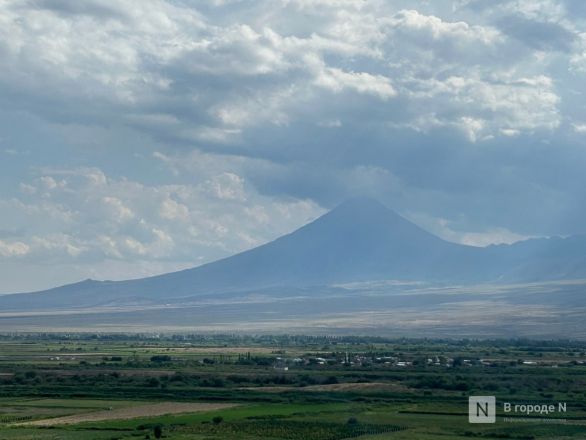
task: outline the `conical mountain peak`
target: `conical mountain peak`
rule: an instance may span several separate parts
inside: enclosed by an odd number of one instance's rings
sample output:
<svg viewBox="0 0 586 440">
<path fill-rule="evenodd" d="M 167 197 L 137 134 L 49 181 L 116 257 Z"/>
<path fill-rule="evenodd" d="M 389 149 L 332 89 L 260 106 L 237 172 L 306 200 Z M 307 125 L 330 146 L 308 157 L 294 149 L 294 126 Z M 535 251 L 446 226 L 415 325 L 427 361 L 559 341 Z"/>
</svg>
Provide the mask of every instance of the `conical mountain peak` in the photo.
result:
<svg viewBox="0 0 586 440">
<path fill-rule="evenodd" d="M 445 244 L 449 244 L 419 227 L 375 199 L 364 197 L 348 199 L 313 222 L 289 235 L 298 239 L 299 235 L 312 233 L 322 237 L 331 237 L 337 241 L 342 241 L 349 246 L 357 240 L 362 240 L 364 245 L 370 245 L 376 248 L 383 246 L 390 246 L 395 249 L 410 247 L 414 245 L 419 246 Z"/>
<path fill-rule="evenodd" d="M 537 261 L 526 250 L 533 242 L 509 246 L 483 249 L 465 246 L 445 241 L 417 226 L 374 199 L 360 197 L 345 201 L 321 217 L 291 233 L 259 247 L 195 268 L 142 279 L 117 282 L 102 282 L 88 281 L 53 289 L 40 296 L 15 295 L 0 299 L 0 305 L 6 309 L 13 308 L 31 301 L 40 306 L 53 307 L 94 306 L 112 303 L 132 303 L 165 301 L 169 298 L 190 298 L 221 293 L 253 291 L 268 288 L 280 290 L 300 286 L 320 286 L 343 282 L 377 280 L 381 279 L 454 282 L 503 279 L 512 277 L 532 279 L 545 272 L 544 267 L 558 268 L 556 272 L 550 271 L 552 278 L 585 273 L 581 252 L 570 252 L 566 246 L 562 249 L 539 248 Z M 560 266 L 560 255 L 564 255 L 569 262 Z"/>
</svg>

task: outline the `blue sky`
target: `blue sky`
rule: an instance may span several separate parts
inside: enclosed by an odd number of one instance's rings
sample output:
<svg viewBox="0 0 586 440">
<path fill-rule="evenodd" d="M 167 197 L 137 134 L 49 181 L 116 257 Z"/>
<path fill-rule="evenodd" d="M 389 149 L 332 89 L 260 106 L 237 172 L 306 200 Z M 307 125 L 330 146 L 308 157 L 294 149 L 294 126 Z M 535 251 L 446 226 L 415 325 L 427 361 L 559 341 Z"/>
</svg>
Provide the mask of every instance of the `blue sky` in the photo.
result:
<svg viewBox="0 0 586 440">
<path fill-rule="evenodd" d="M 475 245 L 516 241 L 528 237 L 585 233 L 586 98 L 586 9 L 585 2 L 540 0 L 380 1 L 340 0 L 203 1 L 7 0 L 0 2 L 0 292 L 32 290 L 88 278 L 119 279 L 144 276 L 201 264 L 263 243 L 308 222 L 346 198 L 359 195 L 374 196 L 417 224 L 449 240 Z"/>
</svg>

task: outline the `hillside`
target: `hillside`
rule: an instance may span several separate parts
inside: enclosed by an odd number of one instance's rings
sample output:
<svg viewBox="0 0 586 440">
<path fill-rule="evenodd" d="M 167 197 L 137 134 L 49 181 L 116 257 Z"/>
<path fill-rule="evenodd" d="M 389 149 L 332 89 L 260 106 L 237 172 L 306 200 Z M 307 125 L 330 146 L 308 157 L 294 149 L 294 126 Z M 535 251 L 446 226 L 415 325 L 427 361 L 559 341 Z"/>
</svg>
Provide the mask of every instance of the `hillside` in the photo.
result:
<svg viewBox="0 0 586 440">
<path fill-rule="evenodd" d="M 191 269 L 142 279 L 123 281 L 99 281 L 89 280 L 40 292 L 0 297 L 0 307 L 4 310 L 23 310 L 53 308 L 74 308 L 119 305 L 138 305 L 164 303 L 184 298 L 267 289 L 280 290 L 360 281 L 383 280 L 409 280 L 439 283 L 517 282 L 553 280 L 586 277 L 586 238 L 580 237 L 530 240 L 510 245 L 491 246 L 484 248 L 465 246 L 445 241 L 413 224 L 378 202 L 370 199 L 361 198 L 347 201 L 321 217 L 293 232 L 264 245 L 236 255 Z"/>
</svg>

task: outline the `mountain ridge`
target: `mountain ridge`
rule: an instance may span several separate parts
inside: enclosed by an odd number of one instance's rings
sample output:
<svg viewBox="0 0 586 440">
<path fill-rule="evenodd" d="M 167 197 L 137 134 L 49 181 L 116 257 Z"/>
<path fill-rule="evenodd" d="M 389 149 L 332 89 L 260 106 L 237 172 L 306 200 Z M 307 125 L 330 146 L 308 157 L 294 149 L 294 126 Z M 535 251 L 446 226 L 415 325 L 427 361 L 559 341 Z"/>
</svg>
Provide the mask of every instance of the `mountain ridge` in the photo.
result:
<svg viewBox="0 0 586 440">
<path fill-rule="evenodd" d="M 104 281 L 88 280 L 38 292 L 0 296 L 0 306 L 4 309 L 22 308 L 28 304 L 37 307 L 84 307 L 117 302 L 163 302 L 169 299 L 272 288 L 329 285 L 334 283 L 388 279 L 457 283 L 542 280 L 570 277 L 586 277 L 586 236 L 564 239 L 531 239 L 509 245 L 490 246 L 485 248 L 463 245 L 446 241 L 424 230 L 375 200 L 366 198 L 357 198 L 346 201 L 324 215 L 292 232 L 260 246 L 201 266 L 149 277 L 122 281 Z"/>
</svg>

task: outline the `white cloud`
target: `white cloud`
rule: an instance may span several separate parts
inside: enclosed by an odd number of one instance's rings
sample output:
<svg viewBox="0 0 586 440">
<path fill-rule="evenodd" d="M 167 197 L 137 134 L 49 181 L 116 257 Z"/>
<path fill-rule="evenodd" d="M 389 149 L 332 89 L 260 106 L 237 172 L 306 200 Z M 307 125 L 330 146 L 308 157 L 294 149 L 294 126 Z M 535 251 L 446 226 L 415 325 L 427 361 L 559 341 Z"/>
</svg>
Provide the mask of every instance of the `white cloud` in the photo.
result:
<svg viewBox="0 0 586 440">
<path fill-rule="evenodd" d="M 477 119 L 471 117 L 463 116 L 457 124 L 460 126 L 468 138 L 472 142 L 476 142 L 480 133 L 482 132 L 485 127 L 484 121 Z"/>
<path fill-rule="evenodd" d="M 54 232 L 42 237 L 36 236 L 31 237 L 29 250 L 33 253 L 37 254 L 37 256 L 41 255 L 45 258 L 58 260 L 62 257 L 71 257 L 75 258 L 88 250 L 86 245 L 81 243 L 79 240 L 72 236 L 64 233 Z"/>
<path fill-rule="evenodd" d="M 341 1 L 264 3 L 249 6 L 249 15 L 222 20 L 207 17 L 194 7 L 158 0 L 146 4 L 139 1 L 119 3 L 105 1 L 81 8 L 66 4 L 5 2 L 2 7 L 4 26 L 0 26 L 1 80 L 21 93 L 63 103 L 56 108 L 65 113 L 71 105 L 81 112 L 75 117 L 94 117 L 95 101 L 104 107 L 103 117 L 114 118 L 114 123 L 134 125 L 162 136 L 209 143 L 238 143 L 249 131 L 266 122 L 284 127 L 309 116 L 299 108 L 325 105 L 328 92 L 349 92 L 378 99 L 372 107 L 413 127 L 426 118 L 427 102 L 419 103 L 421 88 L 444 88 L 433 95 L 437 126 L 462 128 L 462 118 L 484 119 L 471 113 L 478 105 L 495 113 L 507 107 L 507 117 L 484 122 L 483 136 L 502 136 L 507 130 L 530 131 L 536 127 L 557 127 L 557 97 L 551 84 L 526 84 L 537 91 L 522 90 L 521 83 L 526 78 L 547 78 L 534 73 L 529 51 L 523 55 L 509 48 L 507 37 L 490 25 L 447 20 L 420 10 L 398 9 L 394 3 Z M 405 95 L 410 112 L 397 115 L 394 108 L 385 109 L 397 95 Z M 520 2 L 513 7 L 529 15 L 550 10 Z M 342 108 L 331 108 L 332 119 L 339 119 L 336 113 L 355 113 L 349 98 Z M 320 26 L 303 28 L 304 17 Z M 487 78 L 489 71 L 499 78 L 493 82 Z M 46 112 L 42 105 L 33 111 Z M 87 32 L 88 26 L 99 31 Z M 227 3 L 216 7 L 229 8 Z"/>
<path fill-rule="evenodd" d="M 360 93 L 371 94 L 385 100 L 395 96 L 396 92 L 391 83 L 390 79 L 380 75 L 374 75 L 364 72 L 345 72 L 340 69 L 334 68 L 326 68 L 316 79 L 316 84 L 327 89 L 337 92 L 347 89 L 354 90 Z"/>
<path fill-rule="evenodd" d="M 42 260 L 57 264 L 96 264 L 111 259 L 126 261 L 141 260 L 136 262 L 143 267 L 146 262 L 176 262 L 177 267 L 184 267 L 187 261 L 194 265 L 232 254 L 272 239 L 302 225 L 324 211 L 314 203 L 298 200 L 284 202 L 260 195 L 240 176 L 232 172 L 215 172 L 208 168 L 211 175 L 199 183 L 149 186 L 125 179 L 108 178 L 100 169 L 64 169 L 52 170 L 44 168 L 42 178 L 34 179 L 26 186 L 35 189 L 25 193 L 26 202 L 16 199 L 0 201 L 0 208 L 12 215 L 0 217 L 0 230 L 15 230 L 22 228 L 35 232 L 17 241 L 0 241 L 0 258 L 21 258 L 33 265 Z M 51 198 L 46 200 L 38 190 L 47 187 L 51 190 Z M 175 158 L 160 155 L 170 164 Z"/>
<path fill-rule="evenodd" d="M 37 188 L 35 186 L 24 183 L 20 183 L 19 185 L 20 191 L 26 194 L 34 194 L 37 190 Z"/>
<path fill-rule="evenodd" d="M 134 216 L 133 210 L 126 206 L 119 198 L 108 196 L 104 196 L 101 200 L 109 216 L 117 222 L 123 222 L 132 219 Z"/>
<path fill-rule="evenodd" d="M 11 243 L 0 240 L 0 255 L 4 257 L 20 257 L 26 255 L 30 252 L 30 247 L 26 244 L 22 242 L 16 241 Z"/>
<path fill-rule="evenodd" d="M 162 201 L 159 211 L 161 217 L 168 220 L 176 220 L 187 221 L 189 218 L 189 211 L 188 207 L 183 204 L 176 201 L 170 198 L 168 198 Z"/>
<path fill-rule="evenodd" d="M 406 123 L 410 127 L 426 131 L 439 126 L 453 126 L 461 130 L 472 143 L 489 136 L 500 135 L 508 136 L 541 130 L 551 131 L 559 127 L 562 118 L 558 109 L 560 98 L 556 95 L 551 78 L 544 76 L 513 78 L 510 74 L 503 75 L 493 74 L 484 78 L 477 72 L 470 72 L 467 77 L 451 76 L 443 80 L 429 79 L 413 82 L 414 86 L 409 92 L 414 110 L 419 119 Z M 457 119 L 453 118 L 457 114 L 462 115 Z M 452 116 L 446 118 L 446 113 Z"/>
<path fill-rule="evenodd" d="M 435 16 L 425 15 L 415 10 L 401 10 L 389 21 L 394 30 L 404 33 L 410 33 L 412 38 L 416 38 L 426 42 L 441 40 L 451 40 L 453 44 L 458 45 L 463 44 L 473 44 L 490 45 L 502 42 L 504 38 L 498 30 L 489 27 L 474 25 L 470 25 L 464 21 L 456 22 L 447 22 Z"/>
<path fill-rule="evenodd" d="M 571 55 L 570 62 L 570 67 L 571 71 L 578 74 L 582 74 L 586 73 L 586 32 L 583 28 L 578 37 L 578 44 L 576 44 L 577 50 Z"/>
<path fill-rule="evenodd" d="M 458 241 L 462 244 L 480 247 L 497 244 L 509 244 L 523 240 L 525 240 L 533 237 L 515 233 L 505 228 L 496 228 L 481 232 L 469 232 L 457 234 L 458 236 Z"/>
<path fill-rule="evenodd" d="M 56 180 L 49 176 L 42 176 L 40 179 L 44 186 L 49 190 L 57 188 L 58 185 Z"/>
<path fill-rule="evenodd" d="M 544 20 L 555 20 L 557 21 L 563 18 L 566 14 L 563 2 L 552 0 L 510 0 L 508 1 L 502 2 L 502 5 L 496 5 L 503 11 L 511 13 L 517 13 L 529 18 Z"/>
<path fill-rule="evenodd" d="M 204 184 L 209 187 L 211 194 L 212 194 L 219 199 L 224 200 L 236 200 L 242 202 L 246 202 L 246 195 L 244 187 L 244 180 L 236 174 L 226 172 L 214 177 Z"/>
<path fill-rule="evenodd" d="M 431 232 L 448 241 L 470 246 L 485 247 L 490 245 L 509 244 L 536 237 L 517 233 L 503 227 L 495 227 L 480 231 L 469 231 L 455 230 L 453 224 L 454 222 L 444 218 L 439 218 L 433 217 L 423 214 L 411 214 L 410 217 L 415 222 Z"/>
<path fill-rule="evenodd" d="M 197 2 L 164 0 L 88 1 L 0 0 L 0 141 L 2 181 L 0 231 L 11 231 L 2 239 L 0 259 L 31 263 L 39 273 L 48 260 L 71 268 L 71 274 L 91 273 L 103 277 L 139 276 L 208 261 L 258 244 L 290 231 L 324 211 L 312 199 L 329 206 L 350 195 L 365 193 L 379 197 L 397 209 L 426 209 L 436 217 L 466 211 L 467 219 L 451 229 L 475 231 L 456 240 L 479 243 L 511 239 L 557 223 L 541 204 L 577 219 L 582 174 L 577 148 L 548 148 L 568 141 L 581 142 L 586 114 L 582 106 L 586 43 L 583 18 L 570 12 L 570 3 L 551 0 L 458 1 L 438 0 L 433 2 L 328 0 L 232 1 Z M 572 231 L 583 227 L 564 219 Z M 563 175 L 552 175 L 555 168 L 564 170 Z"/>
</svg>

